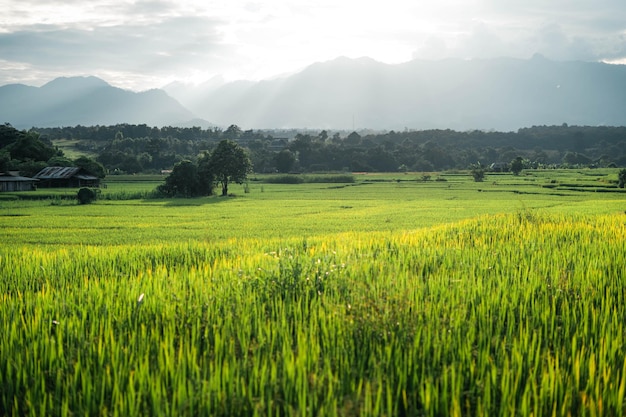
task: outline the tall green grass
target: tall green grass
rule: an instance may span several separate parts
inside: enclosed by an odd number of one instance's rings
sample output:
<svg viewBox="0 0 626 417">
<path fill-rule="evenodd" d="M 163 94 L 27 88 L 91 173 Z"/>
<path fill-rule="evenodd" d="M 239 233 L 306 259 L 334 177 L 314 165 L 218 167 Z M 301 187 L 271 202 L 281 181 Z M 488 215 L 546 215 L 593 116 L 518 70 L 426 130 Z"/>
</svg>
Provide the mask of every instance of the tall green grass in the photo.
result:
<svg viewBox="0 0 626 417">
<path fill-rule="evenodd" d="M 322 174 L 314 175 L 284 174 L 279 175 L 270 175 L 263 176 L 259 179 L 255 180 L 273 184 L 292 184 L 315 183 L 355 183 L 355 176 L 351 174 Z"/>
<path fill-rule="evenodd" d="M 240 238 L 207 243 L 200 242 L 107 246 L 0 246 L 0 415 L 296 415 L 428 415 L 623 415 L 626 381 L 624 273 L 626 232 L 623 215 L 551 215 L 522 211 L 508 215 L 495 215 L 414 231 L 329 234 L 325 236 L 290 238 Z"/>
</svg>

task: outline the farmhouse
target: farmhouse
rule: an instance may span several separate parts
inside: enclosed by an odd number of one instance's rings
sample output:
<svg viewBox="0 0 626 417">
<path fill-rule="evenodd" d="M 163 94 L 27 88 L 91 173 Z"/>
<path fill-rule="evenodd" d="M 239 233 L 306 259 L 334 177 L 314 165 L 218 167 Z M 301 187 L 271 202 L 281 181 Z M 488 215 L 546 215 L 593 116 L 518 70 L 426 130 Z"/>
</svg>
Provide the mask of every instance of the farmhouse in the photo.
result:
<svg viewBox="0 0 626 417">
<path fill-rule="evenodd" d="M 98 177 L 92 175 L 82 168 L 74 167 L 46 167 L 33 177 L 40 181 L 39 184 L 40 187 L 54 188 L 99 187 L 100 181 Z"/>
<path fill-rule="evenodd" d="M 0 173 L 0 192 L 9 191 L 28 191 L 35 190 L 36 188 L 37 179 L 20 176 L 18 171 L 11 171 L 4 173 Z"/>
</svg>

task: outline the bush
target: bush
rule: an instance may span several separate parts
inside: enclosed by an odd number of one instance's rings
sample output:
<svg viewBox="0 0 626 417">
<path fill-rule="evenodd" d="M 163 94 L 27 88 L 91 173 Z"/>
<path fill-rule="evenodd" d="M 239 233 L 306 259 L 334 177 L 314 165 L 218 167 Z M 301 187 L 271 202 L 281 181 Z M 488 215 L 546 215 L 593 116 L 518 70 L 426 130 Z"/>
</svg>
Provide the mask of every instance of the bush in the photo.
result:
<svg viewBox="0 0 626 417">
<path fill-rule="evenodd" d="M 624 188 L 626 184 L 626 169 L 623 169 L 619 171 L 618 176 L 618 187 L 620 188 Z"/>
<path fill-rule="evenodd" d="M 286 174 L 284 175 L 272 176 L 265 179 L 265 182 L 275 184 L 300 184 L 304 182 L 304 179 L 300 176 Z"/>
<path fill-rule="evenodd" d="M 355 183 L 355 178 L 352 174 L 319 175 L 307 176 L 286 174 L 284 175 L 277 175 L 268 177 L 264 180 L 266 183 L 281 184 L 291 184 L 314 183 Z"/>
<path fill-rule="evenodd" d="M 93 189 L 87 188 L 82 188 L 77 192 L 77 197 L 79 204 L 89 204 L 96 200 L 97 198 L 97 191 Z"/>
<path fill-rule="evenodd" d="M 309 183 L 355 183 L 355 177 L 350 174 L 336 174 L 334 175 L 323 175 L 309 176 L 305 176 L 304 182 Z"/>
<path fill-rule="evenodd" d="M 480 163 L 471 166 L 470 172 L 475 182 L 481 182 L 484 180 L 485 174 L 485 169 Z"/>
<path fill-rule="evenodd" d="M 158 186 L 155 195 L 163 197 L 196 197 L 204 195 L 210 195 L 212 191 L 212 178 L 210 173 L 204 172 L 201 173 L 197 165 L 193 162 L 189 160 L 183 160 L 174 165 L 172 172 L 166 178 L 164 183 Z"/>
</svg>

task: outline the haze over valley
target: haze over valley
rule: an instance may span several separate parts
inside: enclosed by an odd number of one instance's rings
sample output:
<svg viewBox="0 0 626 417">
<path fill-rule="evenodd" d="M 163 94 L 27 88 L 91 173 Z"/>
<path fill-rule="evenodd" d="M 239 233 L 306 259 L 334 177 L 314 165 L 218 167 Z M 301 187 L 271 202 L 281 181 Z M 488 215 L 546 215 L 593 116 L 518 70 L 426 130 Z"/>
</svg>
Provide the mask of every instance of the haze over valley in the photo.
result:
<svg viewBox="0 0 626 417">
<path fill-rule="evenodd" d="M 351 130 L 365 129 L 388 130 L 416 129 L 497 130 L 509 131 L 535 125 L 625 125 L 626 118 L 626 66 L 578 61 L 558 62 L 536 55 L 529 59 L 504 58 L 467 60 L 451 59 L 434 61 L 418 60 L 392 65 L 365 58 L 352 59 L 344 57 L 314 64 L 295 74 L 270 80 L 225 82 L 215 80 L 198 85 L 171 83 L 163 88 L 137 92 L 117 88 L 96 77 L 64 77 L 53 80 L 40 87 L 13 84 L 0 87 L 0 113 L 5 121 L 19 128 L 132 123 L 159 126 L 227 126 L 235 124 L 247 129 L 296 128 Z"/>
<path fill-rule="evenodd" d="M 575 61 L 569 62 L 550 61 L 539 54 L 527 60 L 506 58 L 467 60 L 451 59 L 435 61 L 415 60 L 402 64 L 389 65 L 367 58 L 351 59 L 343 57 L 331 61 L 315 64 L 292 76 L 259 82 L 235 82 L 218 85 L 210 84 L 197 86 L 169 85 L 164 89 L 197 115 L 219 125 L 233 123 L 251 128 L 281 127 L 354 130 L 360 128 L 386 130 L 448 128 L 460 130 L 478 129 L 512 130 L 535 125 L 571 124 L 582 125 L 622 125 L 626 123 L 626 66 Z"/>
</svg>

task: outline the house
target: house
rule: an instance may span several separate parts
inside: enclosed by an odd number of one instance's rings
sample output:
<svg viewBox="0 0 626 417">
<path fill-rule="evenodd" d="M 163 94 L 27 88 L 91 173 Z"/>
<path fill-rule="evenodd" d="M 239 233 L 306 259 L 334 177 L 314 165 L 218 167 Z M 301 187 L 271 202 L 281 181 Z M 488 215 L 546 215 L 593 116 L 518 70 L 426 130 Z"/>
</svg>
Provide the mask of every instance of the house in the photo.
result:
<svg viewBox="0 0 626 417">
<path fill-rule="evenodd" d="M 18 191 L 31 191 L 36 189 L 36 185 L 38 180 L 34 178 L 23 177 L 19 175 L 19 172 L 15 171 L 9 171 L 11 172 L 0 173 L 0 192 L 9 191 L 7 192 Z"/>
<path fill-rule="evenodd" d="M 66 188 L 89 187 L 99 187 L 100 183 L 100 179 L 97 177 L 92 175 L 82 168 L 76 167 L 46 167 L 33 177 L 40 181 L 38 186 L 49 188 Z"/>
</svg>

